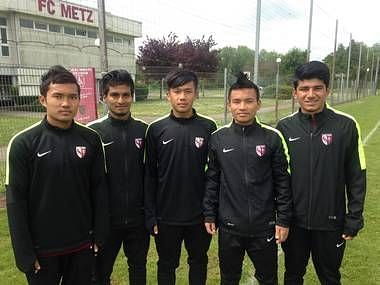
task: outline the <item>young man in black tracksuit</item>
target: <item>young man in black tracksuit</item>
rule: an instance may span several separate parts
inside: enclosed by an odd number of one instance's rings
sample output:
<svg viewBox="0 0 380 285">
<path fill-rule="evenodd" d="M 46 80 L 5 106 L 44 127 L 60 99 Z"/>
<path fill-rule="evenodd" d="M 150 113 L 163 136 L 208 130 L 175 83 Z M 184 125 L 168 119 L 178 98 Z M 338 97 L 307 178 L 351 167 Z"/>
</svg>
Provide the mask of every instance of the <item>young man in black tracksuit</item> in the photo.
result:
<svg viewBox="0 0 380 285">
<path fill-rule="evenodd" d="M 283 134 L 287 142 L 290 154 L 291 181 L 294 203 L 294 217 L 288 239 L 283 245 L 286 269 L 284 277 L 285 284 L 302 284 L 310 253 L 319 279 L 322 284 L 340 284 L 340 275 L 339 270 L 343 256 L 346 241 L 352 240 L 363 226 L 363 210 L 366 187 L 366 166 L 359 125 L 353 117 L 333 109 L 326 105 L 326 98 L 329 93 L 329 82 L 330 74 L 327 66 L 323 62 L 312 61 L 297 68 L 295 74 L 293 96 L 298 99 L 300 107 L 298 112 L 281 120 L 277 127 Z"/>
<path fill-rule="evenodd" d="M 132 117 L 130 108 L 133 100 L 134 84 L 130 74 L 125 70 L 114 70 L 104 75 L 100 82 L 103 99 L 109 110 L 108 115 L 88 125 L 101 135 L 104 146 L 108 171 L 109 199 L 111 229 L 103 251 L 98 255 L 97 260 L 96 272 L 97 284 L 110 284 L 110 279 L 114 263 L 122 244 L 124 253 L 128 259 L 129 273 L 129 284 L 134 285 L 146 284 L 146 261 L 149 244 L 149 233 L 145 228 L 144 221 L 143 198 L 144 162 L 143 164 L 145 135 L 147 124 Z"/>
<path fill-rule="evenodd" d="M 255 116 L 261 104 L 258 87 L 241 72 L 236 82 L 230 88 L 228 98 L 228 105 L 233 117 L 232 123 L 218 130 L 212 134 L 209 150 L 209 163 L 207 171 L 206 193 L 204 199 L 204 205 L 205 227 L 210 234 L 215 234 L 218 227 L 219 256 L 221 276 L 221 285 L 237 285 L 240 281 L 244 256 L 246 251 L 256 270 L 255 276 L 260 284 L 277 284 L 277 243 L 282 243 L 287 238 L 291 215 L 291 201 L 286 143 L 279 131 L 259 122 Z"/>
<path fill-rule="evenodd" d="M 6 183 L 7 210 L 11 237 L 16 263 L 19 269 L 25 273 L 29 284 L 43 285 L 66 284 L 91 284 L 94 254 L 104 242 L 108 229 L 107 190 L 104 155 L 100 137 L 96 132 L 73 121 L 78 109 L 80 88 L 74 76 L 61 66 L 55 66 L 42 76 L 40 102 L 46 109 L 46 115 L 44 119 L 18 134 L 10 141 L 8 149 Z"/>
<path fill-rule="evenodd" d="M 167 96 L 172 108 L 171 113 L 167 116 L 157 120 L 148 127 L 146 138 L 146 160 L 145 193 L 146 224 L 148 228 L 154 235 L 159 258 L 157 276 L 158 284 L 163 285 L 175 284 L 175 271 L 179 264 L 182 240 L 188 253 L 189 275 L 189 285 L 201 285 L 206 283 L 208 258 L 207 253 L 211 238 L 203 226 L 202 203 L 204 192 L 204 170 L 206 165 L 209 137 L 216 128 L 214 121 L 199 114 L 191 107 L 198 94 L 198 80 L 196 75 L 189 71 L 181 70 L 167 75 Z"/>
</svg>

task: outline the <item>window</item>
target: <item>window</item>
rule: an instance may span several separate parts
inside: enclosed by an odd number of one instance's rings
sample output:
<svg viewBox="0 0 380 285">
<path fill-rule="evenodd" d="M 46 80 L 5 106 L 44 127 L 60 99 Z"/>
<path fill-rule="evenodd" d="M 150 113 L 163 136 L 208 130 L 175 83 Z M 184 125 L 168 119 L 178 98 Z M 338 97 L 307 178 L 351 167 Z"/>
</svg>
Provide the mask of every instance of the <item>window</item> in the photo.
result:
<svg viewBox="0 0 380 285">
<path fill-rule="evenodd" d="M 1 42 L 2 44 L 6 44 L 7 42 L 7 35 L 6 28 L 0 28 L 0 36 Z"/>
<path fill-rule="evenodd" d="M 4 56 L 9 56 L 9 47 L 7 46 L 3 46 L 5 45 L 1 46 L 1 55 Z"/>
<path fill-rule="evenodd" d="M 77 27 L 76 31 L 76 35 L 79 36 L 84 36 L 84 38 L 87 34 L 87 31 L 82 29 L 78 29 Z"/>
<path fill-rule="evenodd" d="M 122 38 L 118 37 L 114 37 L 114 42 L 117 43 L 122 43 Z"/>
<path fill-rule="evenodd" d="M 0 26 L 6 26 L 7 25 L 7 21 L 6 18 L 0 17 Z"/>
<path fill-rule="evenodd" d="M 106 42 L 113 42 L 113 36 L 111 35 L 106 35 Z"/>
<path fill-rule="evenodd" d="M 64 33 L 67 34 L 71 35 L 75 35 L 75 29 L 71 27 L 65 26 L 64 27 Z"/>
<path fill-rule="evenodd" d="M 45 23 L 39 22 L 35 22 L 35 29 L 42 30 L 47 30 L 47 24 Z"/>
<path fill-rule="evenodd" d="M 92 30 L 88 30 L 87 33 L 88 38 L 93 38 L 95 39 L 99 36 L 97 36 L 97 32 Z"/>
<path fill-rule="evenodd" d="M 32 28 L 33 30 L 33 21 L 28 19 L 20 19 L 20 26 L 26 28 Z"/>
<path fill-rule="evenodd" d="M 49 24 L 49 31 L 52 32 L 60 33 L 61 31 L 61 26 L 52 24 Z"/>
</svg>

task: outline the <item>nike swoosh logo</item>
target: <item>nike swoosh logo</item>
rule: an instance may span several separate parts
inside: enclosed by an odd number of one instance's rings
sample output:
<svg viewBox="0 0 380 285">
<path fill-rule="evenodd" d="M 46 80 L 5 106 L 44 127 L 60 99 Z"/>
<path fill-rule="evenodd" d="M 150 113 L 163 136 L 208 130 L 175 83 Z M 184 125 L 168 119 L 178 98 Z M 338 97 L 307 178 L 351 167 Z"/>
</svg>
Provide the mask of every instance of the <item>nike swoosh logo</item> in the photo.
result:
<svg viewBox="0 0 380 285">
<path fill-rule="evenodd" d="M 300 139 L 300 137 L 293 137 L 295 138 L 289 137 L 288 141 L 289 139 L 289 143 L 290 142 L 296 141 Z"/>
<path fill-rule="evenodd" d="M 52 151 L 51 150 L 41 153 L 38 152 L 37 155 L 38 157 L 42 157 L 46 155 Z"/>
<path fill-rule="evenodd" d="M 268 241 L 266 242 L 271 242 L 273 240 L 274 236 L 271 237 L 266 239 Z"/>
<path fill-rule="evenodd" d="M 342 246 L 345 242 L 344 240 L 343 242 L 339 243 L 336 244 L 337 249 L 338 248 Z"/>
<path fill-rule="evenodd" d="M 110 145 L 114 143 L 114 141 L 110 141 L 112 142 L 104 143 L 103 145 L 104 147 Z"/>
<path fill-rule="evenodd" d="M 233 148 L 228 149 L 224 148 L 223 148 L 223 153 L 227 153 L 232 151 L 235 149 Z"/>
<path fill-rule="evenodd" d="M 163 145 L 165 145 L 173 141 L 175 139 L 170 139 L 166 141 L 164 140 L 162 141 Z"/>
</svg>

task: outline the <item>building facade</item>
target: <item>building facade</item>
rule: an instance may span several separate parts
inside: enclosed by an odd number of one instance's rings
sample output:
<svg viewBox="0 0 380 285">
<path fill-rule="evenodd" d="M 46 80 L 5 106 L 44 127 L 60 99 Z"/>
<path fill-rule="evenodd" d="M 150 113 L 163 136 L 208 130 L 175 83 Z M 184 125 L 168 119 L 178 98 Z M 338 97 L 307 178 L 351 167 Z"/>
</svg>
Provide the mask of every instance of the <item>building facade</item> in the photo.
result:
<svg viewBox="0 0 380 285">
<path fill-rule="evenodd" d="M 35 84 L 35 82 L 20 82 L 20 77 L 27 81 L 28 76 L 23 76 L 26 67 L 30 73 L 30 68 L 36 67 L 35 72 L 42 73 L 43 69 L 49 66 L 60 64 L 66 67 L 94 67 L 97 72 L 97 77 L 100 78 L 100 51 L 96 41 L 98 37 L 98 14 L 97 9 L 65 1 L 55 0 L 0 0 L 0 82 L 12 82 L 13 86 L 16 80 L 21 92 L 23 85 Z M 107 50 L 109 69 L 124 68 L 135 74 L 135 46 L 134 39 L 142 36 L 142 23 L 106 13 L 106 32 Z M 11 66 L 16 68 L 1 68 L 5 66 Z"/>
</svg>

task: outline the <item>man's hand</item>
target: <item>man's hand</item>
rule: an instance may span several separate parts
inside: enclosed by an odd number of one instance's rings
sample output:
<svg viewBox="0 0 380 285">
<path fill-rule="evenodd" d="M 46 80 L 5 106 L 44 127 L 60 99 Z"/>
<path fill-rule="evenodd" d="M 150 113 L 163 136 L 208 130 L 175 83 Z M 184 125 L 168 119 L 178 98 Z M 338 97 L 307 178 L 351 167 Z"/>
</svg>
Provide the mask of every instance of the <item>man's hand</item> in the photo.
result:
<svg viewBox="0 0 380 285">
<path fill-rule="evenodd" d="M 153 233 L 154 235 L 158 235 L 158 225 L 154 225 L 153 228 Z"/>
<path fill-rule="evenodd" d="M 284 227 L 277 225 L 275 227 L 275 235 L 276 243 L 279 244 L 283 242 L 287 239 L 289 231 L 289 228 Z"/>
<path fill-rule="evenodd" d="M 205 222 L 205 226 L 206 230 L 209 234 L 214 235 L 216 232 L 216 227 L 215 223 L 213 223 Z"/>
<path fill-rule="evenodd" d="M 342 234 L 342 238 L 347 241 L 350 240 L 351 240 L 355 237 L 351 236 L 345 234 Z"/>
<path fill-rule="evenodd" d="M 34 265 L 34 273 L 37 274 L 41 269 L 41 267 L 37 259 L 36 258 Z"/>
</svg>

